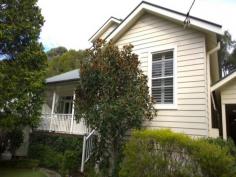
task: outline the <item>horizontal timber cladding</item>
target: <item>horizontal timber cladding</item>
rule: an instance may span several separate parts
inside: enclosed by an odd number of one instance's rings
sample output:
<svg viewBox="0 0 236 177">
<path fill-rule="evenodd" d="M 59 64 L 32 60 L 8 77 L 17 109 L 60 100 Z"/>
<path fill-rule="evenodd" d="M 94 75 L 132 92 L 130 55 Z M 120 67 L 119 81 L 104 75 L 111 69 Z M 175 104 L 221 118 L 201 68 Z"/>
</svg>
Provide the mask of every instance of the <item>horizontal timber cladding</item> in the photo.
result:
<svg viewBox="0 0 236 177">
<path fill-rule="evenodd" d="M 115 23 L 111 25 L 99 38 L 104 39 L 117 27 L 117 23 L 116 25 Z"/>
<path fill-rule="evenodd" d="M 148 62 L 150 51 L 153 52 L 153 48 L 166 47 L 172 45 L 176 46 L 177 52 L 177 60 L 176 65 L 177 74 L 176 79 L 177 85 L 176 89 L 177 103 L 176 109 L 159 109 L 156 117 L 151 122 L 147 122 L 143 125 L 151 129 L 168 128 L 178 132 L 183 132 L 189 135 L 196 136 L 208 136 L 207 103 L 206 72 L 205 34 L 192 29 L 185 29 L 180 25 L 150 14 L 144 14 L 129 30 L 124 33 L 116 43 L 121 48 L 123 45 L 132 44 L 134 47 L 133 51 L 139 55 L 140 63 L 140 67 L 147 76 L 149 72 L 149 66 Z"/>
<path fill-rule="evenodd" d="M 236 104 L 236 79 L 234 79 L 228 83 L 222 88 L 221 89 L 221 96 L 222 104 Z"/>
</svg>

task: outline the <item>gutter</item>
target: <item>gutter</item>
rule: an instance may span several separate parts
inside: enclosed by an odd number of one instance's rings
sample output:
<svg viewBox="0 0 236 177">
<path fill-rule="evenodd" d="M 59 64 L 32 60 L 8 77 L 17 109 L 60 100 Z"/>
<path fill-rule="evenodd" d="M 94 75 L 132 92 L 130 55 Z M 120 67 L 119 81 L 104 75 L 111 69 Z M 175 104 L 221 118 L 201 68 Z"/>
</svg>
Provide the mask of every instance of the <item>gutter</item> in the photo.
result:
<svg viewBox="0 0 236 177">
<path fill-rule="evenodd" d="M 71 79 L 67 80 L 55 81 L 50 81 L 52 82 L 48 81 L 50 82 L 45 81 L 46 86 L 47 85 L 60 84 L 71 82 L 79 81 L 79 77 L 78 79 Z"/>
<path fill-rule="evenodd" d="M 210 63 L 211 63 L 210 60 L 210 56 L 215 53 L 220 49 L 220 42 L 218 42 L 217 46 L 209 51 L 208 51 L 206 55 L 207 59 L 207 67 L 206 65 L 207 69 L 206 71 L 207 73 L 207 87 L 208 103 L 208 136 L 215 136 L 212 133 L 212 114 L 211 109 L 212 111 L 211 106 L 212 108 L 211 103 L 212 94 L 211 89 L 211 84 L 212 80 L 211 80 Z"/>
</svg>

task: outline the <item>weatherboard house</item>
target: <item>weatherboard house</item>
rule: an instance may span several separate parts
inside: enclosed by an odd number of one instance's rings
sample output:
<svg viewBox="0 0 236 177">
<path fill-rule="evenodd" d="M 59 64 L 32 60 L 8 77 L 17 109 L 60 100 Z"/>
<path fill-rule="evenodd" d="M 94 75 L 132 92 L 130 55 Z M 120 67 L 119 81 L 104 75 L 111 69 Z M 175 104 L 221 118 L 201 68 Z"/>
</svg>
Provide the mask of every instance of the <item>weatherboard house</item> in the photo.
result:
<svg viewBox="0 0 236 177">
<path fill-rule="evenodd" d="M 218 52 L 220 48 L 218 41 L 218 37 L 222 35 L 222 26 L 193 16 L 188 16 L 190 24 L 184 28 L 184 22 L 186 18 L 186 14 L 147 2 L 142 2 L 123 20 L 112 17 L 107 20 L 89 40 L 93 42 L 99 38 L 111 41 L 116 45 L 120 47 L 131 43 L 134 46 L 133 51 L 139 56 L 140 66 L 143 71 L 148 77 L 148 85 L 150 89 L 150 93 L 156 102 L 155 106 L 158 110 L 158 114 L 152 121 L 144 123 L 143 126 L 151 129 L 168 128 L 177 132 L 182 132 L 188 135 L 199 137 L 217 137 L 221 136 L 225 139 L 230 136 L 236 141 L 236 71 L 222 78 L 220 76 L 218 58 Z M 42 111 L 42 121 L 38 129 L 46 131 L 83 135 L 87 138 L 91 133 L 82 120 L 78 124 L 74 119 L 74 110 L 73 99 L 75 99 L 74 91 L 76 87 L 76 83 L 80 78 L 79 70 L 74 70 L 58 75 L 46 79 L 47 88 L 45 96 L 45 100 Z"/>
</svg>

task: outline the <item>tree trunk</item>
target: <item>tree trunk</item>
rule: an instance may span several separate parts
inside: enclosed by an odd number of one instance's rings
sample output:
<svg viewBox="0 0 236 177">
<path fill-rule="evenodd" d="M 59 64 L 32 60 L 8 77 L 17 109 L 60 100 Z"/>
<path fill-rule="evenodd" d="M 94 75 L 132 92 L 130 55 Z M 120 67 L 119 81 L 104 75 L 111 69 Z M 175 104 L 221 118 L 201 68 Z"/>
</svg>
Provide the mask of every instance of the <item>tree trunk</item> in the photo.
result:
<svg viewBox="0 0 236 177">
<path fill-rule="evenodd" d="M 110 153 L 111 155 L 109 161 L 110 161 L 109 174 L 110 177 L 114 176 L 116 168 L 118 156 L 117 148 L 116 150 L 115 145 L 113 145 L 113 146 Z"/>
</svg>

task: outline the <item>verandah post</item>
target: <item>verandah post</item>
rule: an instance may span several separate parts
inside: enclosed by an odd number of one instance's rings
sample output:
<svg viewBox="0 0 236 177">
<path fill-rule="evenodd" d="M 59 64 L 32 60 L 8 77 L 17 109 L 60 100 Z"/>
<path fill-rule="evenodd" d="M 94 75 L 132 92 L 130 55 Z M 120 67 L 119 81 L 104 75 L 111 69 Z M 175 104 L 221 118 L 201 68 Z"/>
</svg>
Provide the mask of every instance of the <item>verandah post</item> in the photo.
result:
<svg viewBox="0 0 236 177">
<path fill-rule="evenodd" d="M 74 118 L 74 114 L 75 100 L 75 95 L 76 97 L 75 92 L 74 90 L 73 94 L 73 98 L 72 111 L 71 124 L 69 125 L 71 125 L 70 129 L 70 133 L 72 133 L 73 129 Z"/>
<path fill-rule="evenodd" d="M 86 135 L 84 135 L 83 138 L 83 145 L 82 154 L 81 165 L 81 169 L 80 170 L 82 174 L 84 171 L 85 155 L 86 149 Z"/>
<path fill-rule="evenodd" d="M 52 121 L 54 113 L 55 108 L 56 94 L 55 90 L 54 89 L 53 94 L 52 107 L 51 114 L 50 118 L 51 116 L 50 120 L 50 124 L 49 131 L 51 131 L 52 127 Z"/>
</svg>

